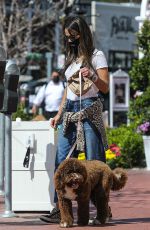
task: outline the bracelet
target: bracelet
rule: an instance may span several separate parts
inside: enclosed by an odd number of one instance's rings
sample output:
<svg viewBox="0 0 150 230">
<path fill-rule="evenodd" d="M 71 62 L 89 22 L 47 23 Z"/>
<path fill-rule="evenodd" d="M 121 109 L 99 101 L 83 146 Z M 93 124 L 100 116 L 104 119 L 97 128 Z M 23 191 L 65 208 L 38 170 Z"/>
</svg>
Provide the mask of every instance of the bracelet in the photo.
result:
<svg viewBox="0 0 150 230">
<path fill-rule="evenodd" d="M 90 78 L 93 83 L 94 81 L 94 83 L 98 80 L 98 76 L 94 74 L 90 77 Z"/>
</svg>

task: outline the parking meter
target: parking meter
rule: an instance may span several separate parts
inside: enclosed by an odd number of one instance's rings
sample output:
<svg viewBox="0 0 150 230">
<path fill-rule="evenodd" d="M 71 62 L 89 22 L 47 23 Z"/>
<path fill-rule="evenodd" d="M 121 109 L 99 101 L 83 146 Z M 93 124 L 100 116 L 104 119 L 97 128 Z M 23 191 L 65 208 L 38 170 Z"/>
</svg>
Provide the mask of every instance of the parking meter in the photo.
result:
<svg viewBox="0 0 150 230">
<path fill-rule="evenodd" d="M 3 106 L 4 94 L 4 75 L 6 63 L 6 53 L 3 47 L 0 46 L 0 110 L 1 110 Z"/>
<path fill-rule="evenodd" d="M 6 65 L 4 77 L 4 89 L 5 87 L 4 94 L 3 106 L 3 110 L 2 112 L 9 114 L 16 112 L 17 108 L 18 100 L 18 92 L 17 92 L 19 77 L 20 72 L 18 67 L 15 61 L 13 60 L 8 60 L 7 64 Z"/>
</svg>

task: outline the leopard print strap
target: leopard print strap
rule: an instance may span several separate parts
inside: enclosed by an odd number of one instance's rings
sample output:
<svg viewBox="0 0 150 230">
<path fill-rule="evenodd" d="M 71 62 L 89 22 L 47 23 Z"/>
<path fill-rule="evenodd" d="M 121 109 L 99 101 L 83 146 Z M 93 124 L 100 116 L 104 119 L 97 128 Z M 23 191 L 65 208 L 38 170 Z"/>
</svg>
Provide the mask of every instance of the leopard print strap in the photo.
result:
<svg viewBox="0 0 150 230">
<path fill-rule="evenodd" d="M 101 135 L 103 144 L 105 150 L 108 149 L 108 146 L 106 134 L 105 130 L 102 116 L 102 112 L 103 106 L 99 98 L 98 97 L 97 101 L 93 102 L 92 105 L 78 112 L 65 112 L 63 118 L 63 130 L 64 136 L 67 132 L 67 130 L 70 122 L 72 122 L 78 124 L 77 129 L 77 150 L 81 151 L 85 151 L 85 143 L 84 136 L 83 123 L 82 121 L 86 118 L 90 120 Z M 79 118 L 80 116 L 80 120 Z"/>
</svg>

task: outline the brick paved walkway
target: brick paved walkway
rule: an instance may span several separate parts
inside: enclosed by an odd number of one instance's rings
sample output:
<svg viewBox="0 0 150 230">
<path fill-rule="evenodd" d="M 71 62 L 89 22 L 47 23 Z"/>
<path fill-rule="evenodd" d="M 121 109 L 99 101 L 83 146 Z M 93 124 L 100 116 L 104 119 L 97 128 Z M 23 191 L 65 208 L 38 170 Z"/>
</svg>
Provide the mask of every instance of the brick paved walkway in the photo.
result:
<svg viewBox="0 0 150 230">
<path fill-rule="evenodd" d="M 113 214 L 113 220 L 104 226 L 96 226 L 96 228 L 101 228 L 104 230 L 108 229 L 109 230 L 150 230 L 150 171 L 142 170 L 128 170 L 128 178 L 129 176 L 128 182 L 126 186 L 122 191 L 116 192 L 111 192 L 110 204 Z M 39 213 L 17 213 L 15 218 L 0 218 L 0 230 L 31 230 L 29 229 L 36 230 L 53 230 L 60 229 L 58 225 L 49 225 L 42 223 L 39 219 Z M 4 202 L 2 197 L 0 197 L 0 215 L 4 210 Z M 83 229 L 90 230 L 93 226 L 80 227 L 76 226 L 73 228 L 79 230 Z M 95 209 L 91 206 L 91 216 L 95 215 Z M 76 210 L 76 206 L 74 209 Z"/>
</svg>

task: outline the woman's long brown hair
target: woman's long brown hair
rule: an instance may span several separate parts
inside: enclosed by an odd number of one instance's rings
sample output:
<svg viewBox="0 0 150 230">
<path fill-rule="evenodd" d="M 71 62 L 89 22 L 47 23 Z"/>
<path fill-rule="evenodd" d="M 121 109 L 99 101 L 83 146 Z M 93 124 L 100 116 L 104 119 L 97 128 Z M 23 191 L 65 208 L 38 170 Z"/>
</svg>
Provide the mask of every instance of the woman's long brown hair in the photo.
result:
<svg viewBox="0 0 150 230">
<path fill-rule="evenodd" d="M 93 39 L 91 31 L 88 25 L 85 20 L 81 17 L 69 16 L 71 17 L 67 17 L 64 23 L 63 30 L 64 32 L 66 28 L 71 35 L 72 30 L 78 32 L 76 33 L 80 35 L 79 41 L 78 52 L 78 57 L 81 57 L 82 55 L 83 60 L 82 62 L 84 66 L 92 67 L 91 59 L 93 54 L 94 48 Z M 74 51 L 74 50 L 70 45 L 69 47 L 69 42 L 66 42 L 66 60 L 63 72 L 64 73 L 68 67 L 72 62 L 76 60 L 77 56 Z"/>
</svg>

